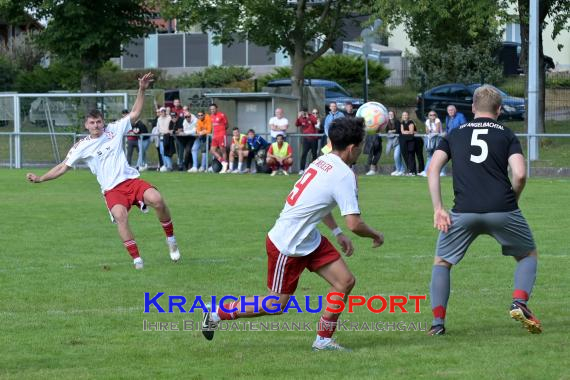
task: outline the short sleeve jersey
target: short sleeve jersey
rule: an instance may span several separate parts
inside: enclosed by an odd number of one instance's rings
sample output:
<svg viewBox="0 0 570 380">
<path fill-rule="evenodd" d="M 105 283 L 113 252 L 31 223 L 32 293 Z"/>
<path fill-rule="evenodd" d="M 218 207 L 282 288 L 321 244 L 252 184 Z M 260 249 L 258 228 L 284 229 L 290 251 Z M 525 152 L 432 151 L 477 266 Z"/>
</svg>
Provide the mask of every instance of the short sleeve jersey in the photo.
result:
<svg viewBox="0 0 570 380">
<path fill-rule="evenodd" d="M 124 153 L 123 146 L 123 135 L 131 129 L 130 117 L 126 116 L 118 121 L 108 124 L 103 133 L 99 138 L 93 138 L 89 136 L 81 140 L 72 147 L 67 156 L 65 164 L 70 167 L 81 160 L 85 161 L 93 174 L 95 174 L 103 192 L 110 190 L 122 182 L 128 179 L 138 178 L 140 174 L 137 170 L 129 166 Z"/>
<path fill-rule="evenodd" d="M 226 135 L 226 133 L 228 122 L 226 115 L 223 113 L 218 111 L 214 114 L 210 114 L 210 117 L 213 129 L 213 133 L 214 137 L 222 137 Z"/>
<path fill-rule="evenodd" d="M 306 256 L 315 250 L 321 242 L 321 235 L 315 226 L 338 204 L 341 215 L 360 214 L 358 202 L 358 190 L 356 178 L 352 170 L 336 155 L 331 153 L 321 156 L 316 160 L 305 170 L 304 174 L 296 183 L 286 199 L 285 205 L 277 221 L 268 234 L 270 239 L 282 254 L 289 256 Z"/>
<path fill-rule="evenodd" d="M 515 194 L 508 176 L 508 158 L 514 154 L 522 154 L 520 142 L 512 131 L 492 119 L 484 118 L 478 118 L 470 122 L 462 125 L 455 129 L 439 142 L 437 149 L 444 151 L 453 162 L 452 174 L 455 199 L 453 212 L 472 213 L 508 212 L 518 209 Z"/>
</svg>

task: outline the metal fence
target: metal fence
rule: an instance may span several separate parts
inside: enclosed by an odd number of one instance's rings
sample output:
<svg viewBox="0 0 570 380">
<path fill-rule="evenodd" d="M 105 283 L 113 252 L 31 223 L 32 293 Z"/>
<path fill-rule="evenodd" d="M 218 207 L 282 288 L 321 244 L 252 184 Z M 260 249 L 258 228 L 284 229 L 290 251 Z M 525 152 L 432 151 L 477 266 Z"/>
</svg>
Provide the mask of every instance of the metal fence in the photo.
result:
<svg viewBox="0 0 570 380">
<path fill-rule="evenodd" d="M 65 157 L 65 153 L 80 139 L 87 135 L 74 133 L 16 132 L 0 132 L 0 167 L 16 168 L 31 167 L 50 167 L 60 162 Z M 517 134 L 526 153 L 528 175 L 552 177 L 563 176 L 570 176 L 570 134 L 538 134 L 534 135 L 522 134 Z M 300 168 L 303 138 L 309 136 L 319 137 L 318 155 L 322 146 L 322 135 L 287 134 L 287 139 L 293 150 L 294 163 L 292 170 L 297 172 Z M 387 154 L 383 150 L 379 166 L 379 173 L 388 174 L 393 170 L 394 162 L 393 153 Z M 147 160 L 149 167 L 158 169 L 159 164 L 158 153 L 154 144 L 150 144 L 147 154 Z M 529 139 L 535 138 L 539 147 L 539 159 L 531 162 L 529 158 Z M 366 155 L 363 155 L 357 164 L 357 171 L 361 173 L 368 169 L 366 165 Z M 209 152 L 210 138 L 209 139 L 202 152 L 207 155 L 207 161 L 211 166 L 212 156 Z M 385 149 L 387 135 L 381 134 L 383 138 L 383 148 Z M 269 142 L 272 141 L 267 134 L 259 134 Z M 133 167 L 138 157 L 138 150 L 132 161 Z M 307 157 L 307 163 L 311 162 L 312 158 L 310 152 Z M 55 146 L 62 154 L 58 156 Z M 20 141 L 19 148 L 15 141 Z M 232 138 L 228 136 L 228 141 Z"/>
</svg>

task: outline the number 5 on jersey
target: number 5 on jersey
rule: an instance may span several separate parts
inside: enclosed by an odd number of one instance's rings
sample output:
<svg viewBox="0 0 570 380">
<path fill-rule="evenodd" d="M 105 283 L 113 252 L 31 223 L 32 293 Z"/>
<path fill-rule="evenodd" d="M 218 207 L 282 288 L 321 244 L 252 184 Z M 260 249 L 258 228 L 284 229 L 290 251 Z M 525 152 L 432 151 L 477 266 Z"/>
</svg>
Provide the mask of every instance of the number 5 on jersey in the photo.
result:
<svg viewBox="0 0 570 380">
<path fill-rule="evenodd" d="M 298 200 L 302 193 L 308 185 L 317 175 L 317 171 L 313 168 L 309 168 L 304 174 L 299 181 L 296 182 L 293 189 L 289 194 L 286 200 L 290 206 L 294 206 Z"/>
<path fill-rule="evenodd" d="M 488 146 L 486 141 L 479 139 L 479 135 L 488 134 L 488 129 L 473 129 L 471 142 L 471 146 L 478 146 L 481 150 L 481 154 L 476 156 L 472 154 L 470 157 L 470 161 L 477 163 L 481 163 L 485 161 L 488 156 Z"/>
</svg>

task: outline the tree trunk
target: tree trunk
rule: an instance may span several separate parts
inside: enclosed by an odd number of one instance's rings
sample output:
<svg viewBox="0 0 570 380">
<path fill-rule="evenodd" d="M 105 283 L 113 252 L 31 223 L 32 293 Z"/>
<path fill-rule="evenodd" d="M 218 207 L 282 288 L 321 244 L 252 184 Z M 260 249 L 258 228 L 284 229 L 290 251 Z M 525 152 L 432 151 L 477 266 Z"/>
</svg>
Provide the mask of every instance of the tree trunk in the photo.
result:
<svg viewBox="0 0 570 380">
<path fill-rule="evenodd" d="M 292 95 L 299 97 L 299 105 L 301 110 L 306 104 L 306 100 L 304 94 L 304 79 L 305 58 L 304 53 L 301 48 L 297 48 L 293 56 L 292 69 L 291 86 L 292 84 Z M 301 45 L 295 45 L 298 46 L 303 46 Z"/>
<path fill-rule="evenodd" d="M 95 93 L 97 88 L 97 74 L 96 70 L 92 64 L 87 60 L 83 60 L 81 66 L 81 78 L 80 89 L 81 93 Z M 92 110 L 97 108 L 97 99 L 90 97 L 88 98 L 82 98 L 81 102 L 83 111 L 87 113 Z"/>
</svg>

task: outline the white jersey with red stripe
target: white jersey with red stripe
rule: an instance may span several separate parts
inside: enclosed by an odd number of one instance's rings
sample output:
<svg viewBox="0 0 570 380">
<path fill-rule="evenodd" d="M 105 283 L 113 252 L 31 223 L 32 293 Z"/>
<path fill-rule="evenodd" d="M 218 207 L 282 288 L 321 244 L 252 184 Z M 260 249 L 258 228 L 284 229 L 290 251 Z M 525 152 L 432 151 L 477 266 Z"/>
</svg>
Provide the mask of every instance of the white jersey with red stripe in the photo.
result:
<svg viewBox="0 0 570 380">
<path fill-rule="evenodd" d="M 103 192 L 110 190 L 122 182 L 128 179 L 138 178 L 140 175 L 136 169 L 129 166 L 123 149 L 124 141 L 123 136 L 132 128 L 129 115 L 117 121 L 109 124 L 108 124 L 103 133 L 99 138 L 93 138 L 88 136 L 75 144 L 69 152 L 65 161 L 66 165 L 72 167 L 78 160 L 84 160 L 89 167 L 92 173 L 95 174 Z"/>
<path fill-rule="evenodd" d="M 353 214 L 360 214 L 358 202 L 358 190 L 356 176 L 347 164 L 336 154 L 331 153 L 321 156 L 316 160 L 305 170 L 304 174 L 296 183 L 288 196 L 284 207 L 277 221 L 268 234 L 270 239 L 282 254 L 289 256 L 306 256 L 315 250 L 321 242 L 321 235 L 317 228 L 317 224 L 338 204 L 342 216 Z"/>
</svg>

